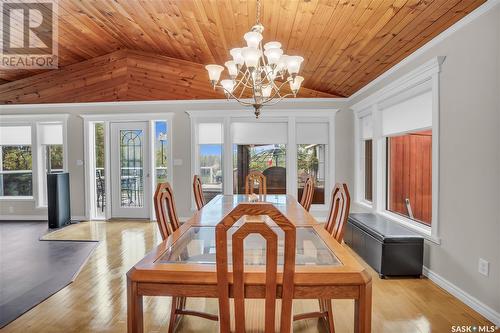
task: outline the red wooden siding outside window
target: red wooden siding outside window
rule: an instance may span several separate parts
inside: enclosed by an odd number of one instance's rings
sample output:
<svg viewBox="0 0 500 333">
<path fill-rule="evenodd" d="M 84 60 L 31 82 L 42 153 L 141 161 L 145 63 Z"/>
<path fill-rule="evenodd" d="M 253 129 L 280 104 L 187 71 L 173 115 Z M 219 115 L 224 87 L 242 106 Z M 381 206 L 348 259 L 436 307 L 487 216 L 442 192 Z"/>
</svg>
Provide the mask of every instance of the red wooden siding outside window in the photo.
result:
<svg viewBox="0 0 500 333">
<path fill-rule="evenodd" d="M 432 207 L 432 130 L 426 130 L 393 137 L 387 138 L 388 159 L 387 163 L 388 167 L 387 174 L 388 183 L 387 185 L 388 205 L 387 209 L 392 212 L 400 214 L 427 225 L 431 225 Z"/>
</svg>

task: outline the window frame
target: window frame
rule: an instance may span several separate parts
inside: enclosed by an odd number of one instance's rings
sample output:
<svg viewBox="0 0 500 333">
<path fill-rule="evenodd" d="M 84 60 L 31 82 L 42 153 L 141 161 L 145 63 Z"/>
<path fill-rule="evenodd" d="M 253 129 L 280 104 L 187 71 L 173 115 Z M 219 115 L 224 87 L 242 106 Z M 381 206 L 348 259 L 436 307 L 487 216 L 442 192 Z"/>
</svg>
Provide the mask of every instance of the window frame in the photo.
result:
<svg viewBox="0 0 500 333">
<path fill-rule="evenodd" d="M 32 174 L 32 196 L 1 196 L 0 201 L 10 202 L 19 201 L 30 201 L 35 203 L 35 209 L 47 208 L 43 201 L 44 185 L 43 177 L 45 177 L 45 165 L 43 159 L 43 146 L 40 142 L 40 125 L 48 123 L 61 123 L 63 132 L 63 171 L 68 172 L 68 146 L 67 125 L 69 114 L 64 113 L 60 114 L 31 114 L 9 115 L 2 115 L 1 119 L 0 126 L 27 126 L 31 127 Z"/>
<path fill-rule="evenodd" d="M 351 106 L 355 116 L 355 203 L 371 212 L 376 213 L 419 233 L 426 239 L 440 245 L 439 230 L 439 90 L 439 75 L 444 57 L 436 57 L 412 71 L 389 84 L 357 103 Z M 422 129 L 431 129 L 433 134 L 432 139 L 432 210 L 431 227 L 387 210 L 387 149 L 386 142 L 388 136 L 399 135 Z M 397 103 L 403 102 L 415 96 L 415 92 L 419 92 L 431 90 L 432 102 L 432 126 L 424 128 L 415 128 L 408 131 L 386 135 L 382 135 L 382 118 L 384 109 Z M 372 192 L 373 200 L 371 204 L 364 200 L 364 176 L 361 155 L 362 151 L 361 146 L 364 142 L 361 137 L 361 119 L 368 115 L 372 115 L 372 129 L 373 133 L 372 140 Z"/>
<path fill-rule="evenodd" d="M 318 217 L 323 218 L 327 216 L 330 205 L 331 189 L 335 181 L 335 115 L 338 109 L 312 109 L 308 110 L 280 109 L 274 109 L 270 108 L 257 119 L 239 109 L 223 110 L 218 111 L 208 110 L 200 110 L 186 111 L 191 121 L 191 158 L 192 176 L 197 173 L 199 168 L 198 139 L 198 123 L 223 123 L 223 145 L 222 150 L 223 158 L 223 194 L 229 195 L 233 193 L 233 180 L 232 176 L 233 162 L 233 148 L 232 123 L 251 122 L 287 122 L 286 163 L 287 174 L 286 187 L 286 193 L 296 198 L 298 189 L 297 178 L 297 148 L 296 131 L 297 123 L 304 123 L 308 122 L 315 123 L 319 122 L 328 124 L 328 141 L 326 145 L 325 174 L 325 204 L 315 204 L 311 206 L 311 213 Z M 191 193 L 192 201 L 192 210 L 195 210 L 193 193 Z"/>
</svg>

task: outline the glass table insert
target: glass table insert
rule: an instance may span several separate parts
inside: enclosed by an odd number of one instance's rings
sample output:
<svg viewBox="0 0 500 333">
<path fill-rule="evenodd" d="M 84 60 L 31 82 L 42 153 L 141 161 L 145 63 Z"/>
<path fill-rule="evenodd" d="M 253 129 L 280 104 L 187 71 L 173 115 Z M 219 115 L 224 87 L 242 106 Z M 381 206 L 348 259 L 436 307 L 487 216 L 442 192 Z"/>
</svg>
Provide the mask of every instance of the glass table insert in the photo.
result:
<svg viewBox="0 0 500 333">
<path fill-rule="evenodd" d="M 174 243 L 165 252 L 156 262 L 161 263 L 209 264 L 215 264 L 216 260 L 215 233 L 215 227 L 211 226 L 205 227 L 191 227 Z M 320 265 L 337 266 L 342 264 L 312 227 L 296 227 L 296 265 Z M 265 265 L 266 257 L 266 242 L 263 237 L 257 234 L 251 234 L 244 239 L 244 259 L 245 265 Z M 283 265 L 284 237 L 284 232 L 278 227 L 272 227 L 272 229 L 278 236 L 278 265 Z M 228 258 L 230 264 L 232 262 L 231 243 L 232 235 L 238 228 L 237 226 L 229 229 L 227 234 L 228 240 Z"/>
</svg>

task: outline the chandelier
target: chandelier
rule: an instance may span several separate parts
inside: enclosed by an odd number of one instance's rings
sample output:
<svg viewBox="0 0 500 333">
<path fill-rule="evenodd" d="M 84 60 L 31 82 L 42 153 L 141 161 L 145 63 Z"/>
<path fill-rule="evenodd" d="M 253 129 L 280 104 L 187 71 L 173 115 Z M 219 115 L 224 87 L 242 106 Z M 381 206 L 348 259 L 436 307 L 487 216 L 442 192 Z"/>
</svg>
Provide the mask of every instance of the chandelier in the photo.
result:
<svg viewBox="0 0 500 333">
<path fill-rule="evenodd" d="M 229 78 L 218 82 L 225 67 L 215 64 L 205 65 L 210 81 L 214 89 L 218 88 L 223 90 L 228 100 L 233 99 L 245 106 L 253 106 L 256 119 L 260 114 L 263 106 L 273 105 L 290 96 L 296 97 L 304 78 L 297 74 L 304 59 L 300 56 L 284 55 L 280 42 L 272 41 L 262 44 L 264 27 L 260 22 L 260 0 L 257 0 L 256 23 L 244 36 L 247 46 L 240 48 L 234 48 L 230 50 L 231 60 L 225 62 Z M 284 92 L 288 84 L 291 92 Z M 250 95 L 250 101 L 243 99 Z"/>
</svg>

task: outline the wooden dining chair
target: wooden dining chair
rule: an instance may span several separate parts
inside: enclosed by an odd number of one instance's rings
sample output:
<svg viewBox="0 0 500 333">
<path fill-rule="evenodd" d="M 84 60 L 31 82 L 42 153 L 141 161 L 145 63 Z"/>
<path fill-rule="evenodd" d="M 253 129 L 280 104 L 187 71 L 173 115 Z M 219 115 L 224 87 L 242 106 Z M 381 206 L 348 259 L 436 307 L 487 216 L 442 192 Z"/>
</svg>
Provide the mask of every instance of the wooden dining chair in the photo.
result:
<svg viewBox="0 0 500 333">
<path fill-rule="evenodd" d="M 314 179 L 312 176 L 308 176 L 306 179 L 300 203 L 304 208 L 307 211 L 309 211 L 312 203 L 314 192 Z"/>
<path fill-rule="evenodd" d="M 167 239 L 170 235 L 180 227 L 179 220 L 176 211 L 175 203 L 173 195 L 173 191 L 169 183 L 167 182 L 158 184 L 153 198 L 156 217 L 161 236 L 163 240 Z M 168 332 L 173 333 L 178 319 L 180 315 L 190 315 L 216 321 L 218 320 L 218 316 L 212 314 L 185 309 L 186 301 L 186 297 L 178 297 L 174 296 L 172 299 L 170 315 L 169 329 Z"/>
<path fill-rule="evenodd" d="M 267 188 L 266 177 L 261 172 L 257 171 L 250 171 L 248 175 L 246 176 L 245 181 L 245 194 L 247 195 L 254 194 L 254 188 L 255 182 L 257 182 L 259 186 L 259 195 L 263 195 L 267 194 Z"/>
<path fill-rule="evenodd" d="M 325 229 L 340 243 L 342 242 L 346 224 L 348 219 L 350 208 L 350 196 L 347 185 L 346 183 L 336 183 L 332 193 L 331 205 L 328 219 L 325 225 Z"/>
<path fill-rule="evenodd" d="M 193 189 L 195 202 L 198 210 L 200 210 L 205 204 L 205 200 L 203 194 L 202 185 L 200 177 L 198 175 L 194 175 L 193 180 Z"/>
<path fill-rule="evenodd" d="M 347 184 L 343 183 L 337 183 L 332 192 L 332 200 L 328 219 L 325 225 L 325 229 L 340 243 L 343 241 L 344 227 L 347 222 L 350 208 L 350 195 L 348 189 Z M 319 312 L 312 312 L 300 314 L 294 316 L 294 321 L 299 320 L 321 317 L 325 319 L 330 333 L 334 333 L 335 331 L 334 325 L 333 310 L 331 299 L 318 299 L 319 305 Z"/>
<path fill-rule="evenodd" d="M 251 234 L 259 234 L 266 240 L 265 297 L 265 333 L 275 332 L 276 302 L 277 295 L 281 296 L 281 310 L 280 333 L 291 333 L 292 315 L 292 306 L 294 287 L 296 234 L 295 225 L 288 220 L 276 207 L 269 203 L 261 202 L 257 203 L 241 203 L 222 219 L 216 226 L 216 264 L 219 301 L 220 333 L 230 333 L 230 312 L 229 291 L 231 287 L 230 282 L 232 280 L 232 292 L 234 299 L 235 333 L 245 333 L 245 288 L 244 255 L 244 239 Z M 284 258 L 282 288 L 278 290 L 277 277 L 278 255 L 278 237 L 264 219 L 257 221 L 245 221 L 232 236 L 232 279 L 228 272 L 228 231 L 241 217 L 247 215 L 255 216 L 260 215 L 269 216 L 284 233 Z"/>
</svg>

